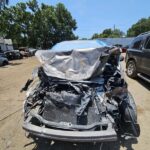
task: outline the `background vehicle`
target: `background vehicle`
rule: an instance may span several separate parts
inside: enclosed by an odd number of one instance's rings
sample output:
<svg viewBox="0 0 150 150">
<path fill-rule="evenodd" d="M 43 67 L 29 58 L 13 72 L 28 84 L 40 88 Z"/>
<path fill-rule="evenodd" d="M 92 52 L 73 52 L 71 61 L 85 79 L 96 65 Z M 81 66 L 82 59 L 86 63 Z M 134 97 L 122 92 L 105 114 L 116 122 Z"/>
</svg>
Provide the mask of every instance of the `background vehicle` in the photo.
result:
<svg viewBox="0 0 150 150">
<path fill-rule="evenodd" d="M 4 52 L 4 53 L 6 56 L 8 60 L 22 59 L 23 57 L 21 53 L 20 54 L 19 50 L 12 50 L 8 51 Z"/>
<path fill-rule="evenodd" d="M 19 50 L 22 56 L 25 57 L 30 57 L 31 55 L 27 47 L 19 47 Z"/>
<path fill-rule="evenodd" d="M 37 51 L 36 55 L 43 65 L 37 69 L 33 74 L 37 74 L 39 81 L 29 89 L 24 105 L 24 119 L 23 128 L 32 135 L 63 141 L 80 142 L 99 142 L 116 141 L 119 134 L 123 135 L 126 134 L 132 135 L 138 137 L 140 133 L 140 129 L 137 121 L 136 106 L 132 97 L 127 89 L 127 85 L 123 78 L 119 67 L 120 61 L 120 49 L 109 47 L 104 43 L 100 41 L 90 41 L 78 41 L 62 42 L 53 47 L 52 50 L 42 51 Z M 29 85 L 31 84 L 33 80 L 28 80 L 22 90 L 27 90 Z"/>
<path fill-rule="evenodd" d="M 126 61 L 127 75 L 132 78 L 134 78 L 138 76 L 143 79 L 149 82 L 150 84 L 150 32 L 146 32 L 146 33 L 141 34 L 135 38 L 127 51 L 126 56 Z"/>
<path fill-rule="evenodd" d="M 31 56 L 34 56 L 37 50 L 38 49 L 31 48 L 27 49 L 29 50 Z"/>
<path fill-rule="evenodd" d="M 0 56 L 0 66 L 8 65 L 8 59 L 4 57 Z"/>
<path fill-rule="evenodd" d="M 6 58 L 7 58 L 4 52 L 2 51 L 0 51 L 0 56 Z"/>
<path fill-rule="evenodd" d="M 19 50 L 23 57 L 29 57 L 34 56 L 37 50 L 38 49 L 24 47 L 19 47 Z"/>
</svg>

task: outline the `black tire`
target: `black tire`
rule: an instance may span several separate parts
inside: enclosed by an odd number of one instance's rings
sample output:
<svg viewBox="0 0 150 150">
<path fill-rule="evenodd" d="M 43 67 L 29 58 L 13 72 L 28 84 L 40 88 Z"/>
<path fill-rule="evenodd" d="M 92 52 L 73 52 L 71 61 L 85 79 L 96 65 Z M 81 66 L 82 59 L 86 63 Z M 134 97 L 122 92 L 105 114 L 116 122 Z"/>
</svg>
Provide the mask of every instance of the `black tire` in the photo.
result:
<svg viewBox="0 0 150 150">
<path fill-rule="evenodd" d="M 9 62 L 5 61 L 3 62 L 3 66 L 8 65 L 8 63 Z"/>
<path fill-rule="evenodd" d="M 128 93 L 128 104 L 125 110 L 125 114 L 126 122 L 125 120 L 126 127 L 126 131 L 132 134 L 137 137 L 140 135 L 140 127 L 138 123 L 137 122 L 137 112 L 136 105 L 134 101 L 134 99 L 131 94 L 132 93 Z"/>
<path fill-rule="evenodd" d="M 136 64 L 134 60 L 129 60 L 127 63 L 127 68 L 126 66 L 127 71 L 126 71 L 128 76 L 132 78 L 136 78 L 137 77 L 137 73 Z"/>
<path fill-rule="evenodd" d="M 19 59 L 23 59 L 23 56 L 20 52 L 20 56 Z"/>
<path fill-rule="evenodd" d="M 126 128 L 127 133 L 131 133 L 132 134 L 136 137 L 139 137 L 140 135 L 140 128 L 139 124 L 135 121 L 135 118 L 132 110 L 128 107 L 126 111 L 126 115 L 128 112 L 128 116 L 130 116 L 130 121 L 127 123 L 125 124 L 127 125 Z"/>
</svg>

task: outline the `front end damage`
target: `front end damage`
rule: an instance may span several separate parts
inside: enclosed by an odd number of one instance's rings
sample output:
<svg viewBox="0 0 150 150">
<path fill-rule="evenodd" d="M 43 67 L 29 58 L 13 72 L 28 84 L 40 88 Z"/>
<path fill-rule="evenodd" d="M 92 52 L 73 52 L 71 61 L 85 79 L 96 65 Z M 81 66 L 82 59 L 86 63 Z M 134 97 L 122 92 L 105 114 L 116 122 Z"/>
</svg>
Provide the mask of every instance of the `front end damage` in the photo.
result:
<svg viewBox="0 0 150 150">
<path fill-rule="evenodd" d="M 28 91 L 24 106 L 24 118 L 23 129 L 24 129 L 31 134 L 41 137 L 43 137 L 55 140 L 78 142 L 97 142 L 116 141 L 119 133 L 124 134 L 131 134 L 135 136 L 139 136 L 139 127 L 137 123 L 136 111 L 130 94 L 127 89 L 127 85 L 123 78 L 119 68 L 118 70 L 119 56 L 118 49 L 105 48 L 98 50 L 91 50 L 93 51 L 99 52 L 99 56 L 95 55 L 96 61 L 92 61 L 90 55 L 91 49 L 89 54 L 79 50 L 70 54 L 66 53 L 60 54 L 60 53 L 56 55 L 62 57 L 57 60 L 54 56 L 57 56 L 53 53 L 51 59 L 43 59 L 45 63 L 43 67 L 39 67 L 37 73 L 37 80 L 33 86 Z M 81 67 L 77 66 L 77 60 L 73 60 L 67 57 L 68 55 L 73 57 L 77 54 L 83 54 L 78 56 L 82 58 L 82 64 L 86 69 L 89 67 L 89 73 L 87 70 L 81 71 L 82 65 Z M 29 85 L 32 81 L 28 81 L 23 90 L 26 90 Z M 67 67 L 62 66 L 62 60 L 67 62 Z M 88 58 L 86 61 L 84 56 Z M 72 66 L 68 66 L 73 62 Z M 69 59 L 69 64 L 68 64 L 67 60 Z M 54 65 L 56 69 L 54 72 Z M 60 63 L 62 68 L 60 68 Z M 91 61 L 87 62 L 87 60 Z"/>
</svg>

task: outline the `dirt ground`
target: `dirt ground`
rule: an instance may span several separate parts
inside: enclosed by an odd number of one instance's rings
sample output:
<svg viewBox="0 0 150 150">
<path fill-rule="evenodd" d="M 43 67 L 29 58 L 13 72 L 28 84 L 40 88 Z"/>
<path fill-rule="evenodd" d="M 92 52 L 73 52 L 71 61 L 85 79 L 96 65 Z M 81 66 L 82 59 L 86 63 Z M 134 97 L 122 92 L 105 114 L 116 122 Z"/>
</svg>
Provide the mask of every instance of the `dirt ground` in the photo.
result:
<svg viewBox="0 0 150 150">
<path fill-rule="evenodd" d="M 31 73 L 34 67 L 38 66 L 39 64 L 35 57 L 20 60 L 12 61 L 10 65 L 4 67 L 0 67 L 0 150 L 41 150 L 45 150 L 49 149 L 50 150 L 54 149 L 65 150 L 70 149 L 68 150 L 74 149 L 75 145 L 70 144 L 68 143 L 64 143 L 65 147 L 61 145 L 63 144 L 59 142 L 51 143 L 51 146 L 46 144 L 41 141 L 35 142 L 30 138 L 28 139 L 23 129 L 22 128 L 23 112 L 22 108 L 25 95 L 25 93 L 20 93 L 21 88 L 27 80 L 27 79 L 31 77 Z M 117 150 L 121 149 L 122 150 L 128 149 L 141 150 L 150 150 L 150 85 L 140 79 L 136 80 L 129 79 L 128 77 L 125 77 L 129 87 L 129 89 L 135 99 L 137 105 L 138 113 L 138 119 L 141 129 L 141 134 L 137 142 L 134 142 L 127 146 L 126 143 L 123 148 L 120 144 L 118 148 L 114 148 Z M 93 149 L 87 146 L 86 150 L 87 149 Z"/>
</svg>

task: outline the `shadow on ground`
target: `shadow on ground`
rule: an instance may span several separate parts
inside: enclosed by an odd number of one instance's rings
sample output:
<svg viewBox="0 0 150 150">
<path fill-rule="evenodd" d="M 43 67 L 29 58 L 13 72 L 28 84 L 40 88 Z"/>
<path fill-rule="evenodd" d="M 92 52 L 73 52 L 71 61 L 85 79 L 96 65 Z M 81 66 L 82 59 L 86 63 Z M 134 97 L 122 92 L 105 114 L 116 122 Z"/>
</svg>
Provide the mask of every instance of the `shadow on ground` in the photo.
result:
<svg viewBox="0 0 150 150">
<path fill-rule="evenodd" d="M 137 139 L 123 140 L 122 140 L 115 142 L 99 143 L 81 143 L 77 144 L 76 142 L 76 144 L 69 142 L 52 141 L 46 140 L 48 139 L 40 138 L 41 139 L 34 138 L 35 147 L 31 150 L 120 150 L 121 147 L 125 147 L 126 150 L 135 150 L 132 148 L 132 144 L 138 144 Z M 31 143 L 29 143 L 24 146 L 25 147 L 30 146 L 28 145 L 33 144 L 33 142 Z"/>
<path fill-rule="evenodd" d="M 14 63 L 11 62 L 7 65 L 1 66 L 1 68 L 8 68 L 10 66 L 17 66 L 22 64 L 23 63 L 18 63 L 14 62 L 16 63 L 12 62 Z"/>
<path fill-rule="evenodd" d="M 9 65 L 14 66 L 21 65 L 23 63 L 13 63 L 15 62 L 11 63 L 13 62 L 9 63 Z"/>
</svg>

